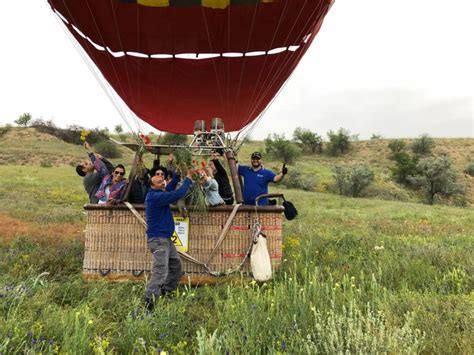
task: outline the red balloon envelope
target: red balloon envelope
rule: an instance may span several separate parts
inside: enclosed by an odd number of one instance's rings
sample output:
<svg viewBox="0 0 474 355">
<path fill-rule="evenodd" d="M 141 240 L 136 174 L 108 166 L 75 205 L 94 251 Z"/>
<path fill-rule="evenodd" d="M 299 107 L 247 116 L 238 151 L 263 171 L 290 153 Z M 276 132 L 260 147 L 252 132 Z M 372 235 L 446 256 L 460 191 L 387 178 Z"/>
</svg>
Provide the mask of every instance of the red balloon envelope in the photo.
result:
<svg viewBox="0 0 474 355">
<path fill-rule="evenodd" d="M 209 124 L 212 118 L 221 117 L 227 131 L 238 131 L 256 119 L 268 105 L 291 74 L 318 32 L 333 0 L 48 0 L 52 7 L 116 92 L 137 116 L 160 130 L 176 133 L 192 133 L 194 120 L 205 120 Z"/>
</svg>

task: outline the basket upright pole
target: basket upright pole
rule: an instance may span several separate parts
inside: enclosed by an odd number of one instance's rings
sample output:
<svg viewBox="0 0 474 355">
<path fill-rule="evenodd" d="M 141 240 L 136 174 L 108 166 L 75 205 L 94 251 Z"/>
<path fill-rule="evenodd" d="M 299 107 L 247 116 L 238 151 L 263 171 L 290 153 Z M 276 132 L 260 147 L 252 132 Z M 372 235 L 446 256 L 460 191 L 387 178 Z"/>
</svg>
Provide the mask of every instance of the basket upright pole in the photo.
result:
<svg viewBox="0 0 474 355">
<path fill-rule="evenodd" d="M 236 203 L 243 203 L 243 199 L 242 186 L 240 183 L 235 157 L 233 151 L 227 151 L 225 155 L 225 156 L 227 160 L 229 167 L 234 188 L 236 200 Z"/>
</svg>

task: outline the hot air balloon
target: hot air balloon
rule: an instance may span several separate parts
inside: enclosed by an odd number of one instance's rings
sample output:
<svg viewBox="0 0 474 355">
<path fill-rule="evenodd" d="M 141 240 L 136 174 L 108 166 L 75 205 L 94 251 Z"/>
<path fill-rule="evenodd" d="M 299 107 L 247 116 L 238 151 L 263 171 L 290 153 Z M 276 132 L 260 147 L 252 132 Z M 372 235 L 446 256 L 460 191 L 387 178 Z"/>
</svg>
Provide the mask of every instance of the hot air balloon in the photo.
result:
<svg viewBox="0 0 474 355">
<path fill-rule="evenodd" d="M 334 0 L 48 0 L 49 4 L 71 35 L 113 90 L 139 119 L 162 131 L 183 134 L 194 134 L 198 146 L 207 144 L 208 135 L 201 136 L 195 132 L 205 132 L 206 124 L 214 128 L 213 144 L 225 146 L 222 139 L 223 127 L 230 132 L 239 132 L 255 124 L 291 75 L 321 28 L 323 20 Z M 194 282 L 202 282 L 203 275 L 208 277 L 226 273 L 230 270 L 250 271 L 248 259 L 254 238 L 263 230 L 267 236 L 269 253 L 274 269 L 281 263 L 282 206 L 251 207 L 238 205 L 210 208 L 206 216 L 191 213 L 183 227 L 189 234 L 176 234 L 177 243 L 186 244 L 183 255 L 186 275 Z M 139 277 L 151 268 L 151 258 L 147 250 L 143 227 L 144 207 L 127 204 L 118 206 L 85 205 L 88 215 L 83 275 L 87 278 L 106 277 L 114 279 Z M 227 155 L 238 203 L 242 200 L 241 190 L 232 159 L 232 149 L 227 149 Z M 273 196 L 284 199 L 282 193 Z M 175 217 L 179 219 L 179 212 L 175 210 Z"/>
<path fill-rule="evenodd" d="M 289 77 L 313 41 L 333 0 L 82 0 L 48 0 L 51 7 L 119 96 L 137 116 L 159 130 L 176 133 L 191 134 L 195 120 L 205 120 L 209 126 L 213 117 L 220 117 L 224 123 L 227 131 L 239 131 L 257 118 L 272 100 Z"/>
</svg>

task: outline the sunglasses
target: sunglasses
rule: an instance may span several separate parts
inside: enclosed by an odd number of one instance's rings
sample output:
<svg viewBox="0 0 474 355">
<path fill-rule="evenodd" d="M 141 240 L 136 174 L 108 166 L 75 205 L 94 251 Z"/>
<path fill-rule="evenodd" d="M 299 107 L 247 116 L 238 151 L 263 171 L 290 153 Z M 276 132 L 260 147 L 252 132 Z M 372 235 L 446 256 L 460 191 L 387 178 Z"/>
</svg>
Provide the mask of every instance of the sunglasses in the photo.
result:
<svg viewBox="0 0 474 355">
<path fill-rule="evenodd" d="M 119 175 L 124 176 L 125 172 L 115 171 L 114 172 L 115 175 Z"/>
<path fill-rule="evenodd" d="M 166 175 L 162 172 L 157 172 L 156 171 L 155 176 L 164 176 Z"/>
<path fill-rule="evenodd" d="M 250 159 L 255 160 L 261 160 L 261 158 L 257 157 L 253 157 Z"/>
</svg>

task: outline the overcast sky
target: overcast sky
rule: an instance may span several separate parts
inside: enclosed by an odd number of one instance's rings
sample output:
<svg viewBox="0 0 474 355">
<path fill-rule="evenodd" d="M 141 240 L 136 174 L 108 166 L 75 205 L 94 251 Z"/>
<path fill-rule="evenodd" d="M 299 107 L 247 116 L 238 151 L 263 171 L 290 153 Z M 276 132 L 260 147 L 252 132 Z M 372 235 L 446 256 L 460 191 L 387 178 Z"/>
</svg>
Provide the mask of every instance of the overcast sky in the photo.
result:
<svg viewBox="0 0 474 355">
<path fill-rule="evenodd" d="M 343 127 L 365 139 L 376 133 L 386 137 L 415 137 L 426 132 L 435 137 L 474 137 L 474 65 L 473 26 L 474 0 L 336 0 L 316 40 L 277 99 L 267 112 L 252 135 L 253 138 L 263 138 L 269 133 L 285 133 L 289 138 L 295 128 L 300 126 L 325 135 L 328 130 Z M 63 30 L 44 0 L 23 0 L 19 1 L 3 1 L 0 13 L 0 124 L 11 123 L 23 112 L 30 112 L 35 118 L 52 119 L 58 126 L 77 124 L 91 128 L 99 126 L 112 128 L 123 121 Z"/>
</svg>

